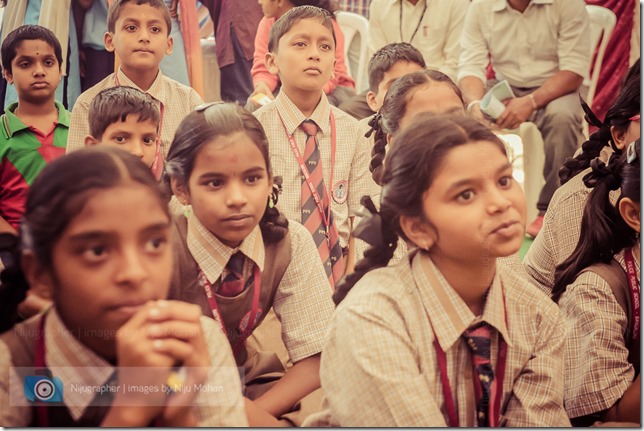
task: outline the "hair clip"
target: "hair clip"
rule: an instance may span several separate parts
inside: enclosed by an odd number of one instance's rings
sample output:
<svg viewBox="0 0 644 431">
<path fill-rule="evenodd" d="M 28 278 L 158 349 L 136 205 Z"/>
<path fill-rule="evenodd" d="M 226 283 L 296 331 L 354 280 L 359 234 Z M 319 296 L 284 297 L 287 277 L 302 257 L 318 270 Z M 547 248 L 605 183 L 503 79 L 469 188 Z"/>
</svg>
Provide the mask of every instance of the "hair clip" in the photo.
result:
<svg viewBox="0 0 644 431">
<path fill-rule="evenodd" d="M 640 121 L 640 116 L 641 118 L 640 114 L 638 114 L 633 116 L 629 118 L 628 117 L 628 121 Z"/>
<path fill-rule="evenodd" d="M 195 110 L 197 112 L 203 112 L 212 106 L 221 104 L 225 104 L 227 102 L 221 101 L 213 101 L 215 102 L 210 102 L 202 104 L 196 107 Z"/>
<path fill-rule="evenodd" d="M 636 146 L 637 141 L 632 141 L 627 148 L 627 163 L 631 164 L 632 163 L 636 160 L 637 160 L 638 156 Z"/>
<path fill-rule="evenodd" d="M 379 110 L 376 114 L 375 113 L 369 121 L 368 122 L 369 127 L 370 125 L 370 129 L 366 132 L 364 136 L 369 139 L 373 133 L 380 127 L 380 120 L 382 116 L 382 115 Z"/>
</svg>

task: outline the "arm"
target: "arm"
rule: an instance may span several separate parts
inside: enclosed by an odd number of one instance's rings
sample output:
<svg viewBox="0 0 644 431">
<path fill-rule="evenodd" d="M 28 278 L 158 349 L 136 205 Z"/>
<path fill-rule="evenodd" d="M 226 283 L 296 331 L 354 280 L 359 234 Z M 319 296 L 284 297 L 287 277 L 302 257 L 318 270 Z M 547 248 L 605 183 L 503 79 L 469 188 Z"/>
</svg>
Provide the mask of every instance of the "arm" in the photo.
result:
<svg viewBox="0 0 644 431">
<path fill-rule="evenodd" d="M 255 38 L 255 48 L 253 58 L 253 65 L 251 69 L 251 73 L 255 90 L 251 96 L 263 92 L 269 97 L 273 99 L 273 92 L 277 85 L 279 78 L 269 72 L 265 64 L 265 56 L 268 51 L 268 46 L 269 34 L 273 21 L 265 17 L 260 21 Z"/>
<path fill-rule="evenodd" d="M 564 383 L 564 353 L 566 330 L 564 321 L 556 305 L 545 298 L 541 305 L 541 312 L 535 322 L 539 327 L 531 357 L 514 380 L 512 393 L 503 413 L 506 423 L 500 425 L 513 428 L 518 427 L 566 427 L 571 425 L 563 405 Z"/>
<path fill-rule="evenodd" d="M 4 218 L 0 216 L 0 233 L 8 233 L 17 234 L 17 232 Z"/>
<path fill-rule="evenodd" d="M 455 79 L 458 66 L 459 57 L 461 49 L 460 41 L 463 31 L 466 13 L 470 4 L 470 0 L 452 0 L 451 16 L 449 22 L 448 32 L 443 51 L 443 55 L 446 60 L 441 70 L 453 79 Z"/>
<path fill-rule="evenodd" d="M 74 151 L 79 150 L 85 147 L 84 138 L 89 134 L 88 117 L 88 103 L 82 95 L 77 99 L 72 112 L 66 148 L 66 153 L 68 154 Z"/>
<path fill-rule="evenodd" d="M 458 65 L 457 82 L 463 93 L 465 103 L 468 104 L 473 101 L 481 99 L 484 94 L 484 84 L 486 81 L 486 75 L 485 71 L 489 60 L 489 48 L 487 42 L 484 38 L 479 19 L 480 12 L 479 9 L 480 4 L 475 3 L 469 7 L 464 21 L 463 30 L 460 41 L 461 50 Z"/>
<path fill-rule="evenodd" d="M 383 7 L 382 4 L 384 2 L 371 1 L 369 8 L 369 38 L 368 40 L 370 55 L 372 55 L 377 51 L 388 43 L 383 28 L 383 24 L 380 17 L 379 8 Z"/>
<path fill-rule="evenodd" d="M 256 405 L 273 416 L 278 417 L 289 411 L 299 400 L 320 387 L 319 369 L 320 365 L 320 353 L 312 356 L 295 363 L 273 387 L 254 401 Z"/>
<path fill-rule="evenodd" d="M 353 272 L 355 264 L 355 253 L 356 255 L 355 246 L 355 238 L 352 234 L 349 239 L 348 248 L 345 267 L 345 275 Z M 353 232 L 353 229 L 355 217 L 349 217 L 350 227 L 350 231 Z"/>
<path fill-rule="evenodd" d="M 567 347 L 566 354 L 567 361 L 565 395 L 566 408 L 570 417 L 575 418 L 600 413 L 603 421 L 639 421 L 639 408 L 629 410 L 628 406 L 636 402 L 639 407 L 639 382 L 633 384 L 634 372 L 633 366 L 628 362 L 628 352 L 623 335 L 626 329 L 627 317 L 615 297 L 610 286 L 595 273 L 585 272 L 578 277 L 573 284 L 569 285 L 559 302 L 568 323 Z"/>
</svg>

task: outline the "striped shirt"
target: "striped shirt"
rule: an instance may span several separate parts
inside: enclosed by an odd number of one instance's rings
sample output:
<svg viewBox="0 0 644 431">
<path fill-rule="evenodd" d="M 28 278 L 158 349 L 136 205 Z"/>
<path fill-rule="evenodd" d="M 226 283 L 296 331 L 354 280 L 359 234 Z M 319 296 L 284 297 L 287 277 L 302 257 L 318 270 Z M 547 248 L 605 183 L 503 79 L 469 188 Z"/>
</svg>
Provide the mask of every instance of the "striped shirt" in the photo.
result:
<svg viewBox="0 0 644 431">
<path fill-rule="evenodd" d="M 72 386 L 87 388 L 94 388 L 103 385 L 115 371 L 114 367 L 83 344 L 78 339 L 63 323 L 55 308 L 50 308 L 43 335 L 52 334 L 46 340 L 45 361 L 52 375 L 60 379 L 63 384 L 64 402 L 74 420 L 78 421 L 98 393 L 94 390 L 74 390 Z M 205 390 L 200 392 L 195 402 L 194 414 L 199 426 L 212 427 L 227 427 L 248 426 L 242 395 L 240 378 L 227 339 L 212 319 L 202 317 L 201 321 L 203 333 L 210 356 L 213 375 L 209 375 L 206 384 L 221 386 L 222 390 Z M 5 344 L 0 341 L 0 422 L 3 426 L 16 427 L 25 427 L 31 423 L 33 406 L 24 396 L 24 384 L 12 366 L 11 353 Z M 125 389 L 126 382 L 119 382 L 119 389 Z"/>
<path fill-rule="evenodd" d="M 372 178 L 368 168 L 371 157 L 371 147 L 367 139 L 361 133 L 357 120 L 337 108 L 330 105 L 326 96 L 322 94 L 320 102 L 310 117 L 319 127 L 318 139 L 325 186 L 334 192 L 344 186 L 346 190 L 345 200 L 330 198 L 332 202 L 331 206 L 339 233 L 342 247 L 347 246 L 351 229 L 349 218 L 355 216 L 360 207 L 360 198 L 365 195 L 374 196 L 379 190 Z M 283 191 L 279 198 L 278 207 L 287 218 L 301 222 L 301 198 L 302 176 L 297 160 L 289 144 L 288 135 L 293 134 L 301 154 L 305 153 L 306 133 L 298 127 L 307 118 L 282 90 L 274 101 L 254 112 L 262 125 L 268 138 L 273 174 L 283 178 Z M 333 184 L 329 185 L 331 170 L 331 132 L 330 116 L 332 112 L 335 120 L 336 144 L 335 165 L 333 169 Z"/>
<path fill-rule="evenodd" d="M 160 103 L 162 107 L 162 115 L 161 146 L 164 157 L 167 155 L 176 130 L 183 118 L 198 106 L 204 102 L 195 90 L 177 82 L 165 76 L 159 71 L 158 75 L 148 90 L 143 92 L 147 93 Z M 116 74 L 113 73 L 80 95 L 72 111 L 71 121 L 67 145 L 67 153 L 84 148 L 84 139 L 89 133 L 88 115 L 90 106 L 94 98 L 101 90 L 119 85 L 128 86 L 142 90 L 119 69 Z"/>
<path fill-rule="evenodd" d="M 483 314 L 477 318 L 457 293 L 448 284 L 425 252 L 412 252 L 397 266 L 378 269 L 365 275 L 337 308 L 321 359 L 321 382 L 325 395 L 322 412 L 309 418 L 307 425 L 403 427 L 429 426 L 446 427 L 448 423 L 439 369 L 433 344 L 435 337 L 446 354 L 448 376 L 461 426 L 472 427 L 477 423 L 471 355 L 462 334 L 470 326 L 481 319 L 492 326 L 492 365 L 496 371 L 499 335 L 507 342 L 508 352 L 502 391 L 500 425 L 510 427 L 530 427 L 571 426 L 563 406 L 563 358 L 565 337 L 563 319 L 556 305 L 542 292 L 500 266 L 488 294 Z"/>
<path fill-rule="evenodd" d="M 579 417 L 601 412 L 613 406 L 621 398 L 632 383 L 635 376 L 633 365 L 628 362 L 629 353 L 624 337 L 628 322 L 626 314 L 617 301 L 611 288 L 605 280 L 594 272 L 584 272 L 569 286 L 559 300 L 559 306 L 566 319 L 567 327 L 565 388 L 564 396 L 566 411 L 571 418 Z M 614 257 L 625 271 L 624 251 Z M 637 279 L 640 280 L 640 261 L 635 259 Z"/>
</svg>

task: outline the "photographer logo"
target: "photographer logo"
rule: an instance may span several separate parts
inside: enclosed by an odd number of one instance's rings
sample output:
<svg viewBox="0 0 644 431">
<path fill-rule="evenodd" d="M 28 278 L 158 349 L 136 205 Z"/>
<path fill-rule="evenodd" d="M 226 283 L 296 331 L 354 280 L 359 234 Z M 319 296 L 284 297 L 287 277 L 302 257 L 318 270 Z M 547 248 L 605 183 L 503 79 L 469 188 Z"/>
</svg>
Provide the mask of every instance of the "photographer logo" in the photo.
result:
<svg viewBox="0 0 644 431">
<path fill-rule="evenodd" d="M 63 383 L 59 378 L 52 376 L 48 370 L 36 370 L 35 375 L 24 376 L 24 396 L 31 402 L 59 403 L 63 401 Z"/>
</svg>

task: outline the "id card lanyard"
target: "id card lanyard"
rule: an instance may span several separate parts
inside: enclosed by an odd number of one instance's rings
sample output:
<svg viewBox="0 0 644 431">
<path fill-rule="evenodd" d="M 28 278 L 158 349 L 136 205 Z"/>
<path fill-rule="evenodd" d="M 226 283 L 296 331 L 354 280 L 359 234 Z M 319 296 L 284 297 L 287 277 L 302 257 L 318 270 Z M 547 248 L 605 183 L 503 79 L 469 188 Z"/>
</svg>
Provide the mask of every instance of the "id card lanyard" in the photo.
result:
<svg viewBox="0 0 644 431">
<path fill-rule="evenodd" d="M 306 165 L 293 134 L 289 134 L 285 124 L 279 112 L 278 113 L 281 123 L 288 138 L 290 145 L 299 165 L 301 171 L 310 190 L 319 212 L 320 212 L 325 228 L 325 234 L 327 242 L 330 247 L 330 237 L 329 233 L 331 213 L 331 189 L 333 182 L 333 175 L 335 163 L 336 147 L 336 126 L 333 112 L 330 112 L 331 140 L 331 167 L 329 177 L 329 184 L 326 188 L 329 199 L 328 206 L 325 212 L 322 199 L 319 195 L 316 188 L 311 180 L 309 171 Z M 323 167 L 320 160 L 320 166 Z"/>
<path fill-rule="evenodd" d="M 634 257 L 631 248 L 625 250 L 625 262 L 631 295 L 632 303 L 633 326 L 632 335 L 632 340 L 635 341 L 639 339 L 640 323 L 640 284 L 637 276 Z"/>
</svg>

